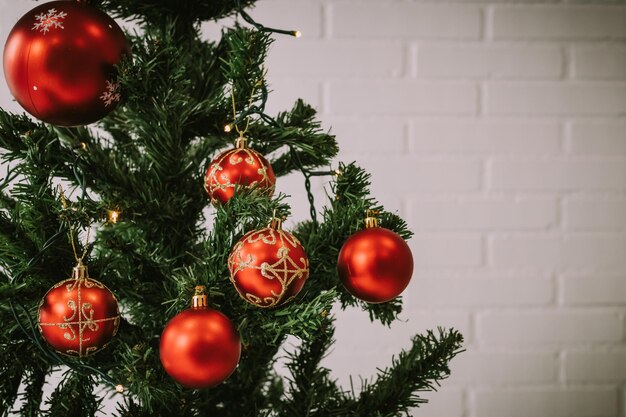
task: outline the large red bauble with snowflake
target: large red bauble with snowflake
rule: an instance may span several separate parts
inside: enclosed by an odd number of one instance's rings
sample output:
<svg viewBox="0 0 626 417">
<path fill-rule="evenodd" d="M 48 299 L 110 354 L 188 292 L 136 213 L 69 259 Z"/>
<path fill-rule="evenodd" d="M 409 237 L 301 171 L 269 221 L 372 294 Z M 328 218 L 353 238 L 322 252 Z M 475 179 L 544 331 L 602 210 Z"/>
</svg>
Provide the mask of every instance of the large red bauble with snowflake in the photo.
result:
<svg viewBox="0 0 626 417">
<path fill-rule="evenodd" d="M 396 233 L 385 228 L 379 227 L 376 219 L 369 216 L 366 220 L 366 228 L 350 236 L 341 248 L 338 258 L 338 273 L 343 284 L 350 293 L 361 300 L 371 303 L 381 303 L 389 301 L 401 294 L 408 285 L 411 279 L 413 270 L 413 259 L 411 251 L 404 239 Z"/>
<path fill-rule="evenodd" d="M 84 357 L 103 349 L 117 333 L 120 319 L 117 300 L 110 290 L 103 284 L 89 277 L 85 266 L 80 262 L 74 269 L 72 277 L 56 284 L 49 290 L 41 301 L 39 306 L 38 323 L 39 329 L 43 337 L 51 347 L 60 353 L 73 356 Z"/>
<path fill-rule="evenodd" d="M 60 126 L 84 125 L 97 121 L 114 109 L 121 98 L 116 78 L 115 65 L 119 63 L 122 57 L 130 54 L 130 48 L 123 32 L 112 18 L 95 8 L 79 1 L 53 1 L 39 5 L 23 16 L 15 25 L 9 35 L 5 46 L 3 59 L 5 77 L 12 94 L 24 109 L 40 120 Z"/>
<path fill-rule="evenodd" d="M 236 186 L 254 187 L 266 191 L 269 196 L 273 194 L 276 180 L 275 175 L 270 163 L 260 154 L 247 146 L 245 137 L 241 137 L 237 140 L 235 148 L 220 153 L 210 164 L 205 176 L 205 189 L 214 204 L 219 203 L 224 204 L 234 195 Z"/>
<path fill-rule="evenodd" d="M 244 300 L 258 307 L 265 308 L 277 307 L 291 301 L 301 290 L 309 275 L 309 261 L 304 249 L 300 242 L 291 234 L 283 230 L 279 219 L 273 219 L 269 227 L 259 230 L 249 232 L 242 237 L 233 248 L 228 260 L 228 264 L 231 280 L 239 294 Z"/>
<path fill-rule="evenodd" d="M 241 344 L 239 335 L 233 323 L 223 314 L 207 306 L 207 297 L 204 293 L 204 286 L 198 286 L 192 302 L 192 307 L 178 314 L 168 322 L 162 334 L 160 342 L 160 360 L 165 370 L 169 375 L 183 386 L 196 389 L 213 387 L 228 378 L 235 370 L 239 362 L 241 353 Z"/>
</svg>

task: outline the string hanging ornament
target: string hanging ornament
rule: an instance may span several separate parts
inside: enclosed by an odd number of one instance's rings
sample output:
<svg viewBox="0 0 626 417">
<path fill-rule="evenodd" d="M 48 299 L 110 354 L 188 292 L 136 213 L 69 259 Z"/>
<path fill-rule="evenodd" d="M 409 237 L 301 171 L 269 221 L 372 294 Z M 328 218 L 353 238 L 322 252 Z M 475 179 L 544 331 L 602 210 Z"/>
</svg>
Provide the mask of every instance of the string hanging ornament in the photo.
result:
<svg viewBox="0 0 626 417">
<path fill-rule="evenodd" d="M 82 252 L 79 256 L 75 241 L 72 225 L 69 225 L 69 237 L 76 264 L 70 277 L 55 284 L 44 296 L 39 303 L 38 314 L 38 327 L 43 338 L 56 352 L 71 356 L 84 357 L 97 352 L 105 348 L 118 331 L 120 316 L 117 299 L 111 291 L 102 283 L 90 277 L 87 266 L 84 262 L 88 248 L 90 228 L 87 228 L 85 241 Z M 70 209 L 62 188 L 59 187 L 61 203 L 64 211 Z"/>
<path fill-rule="evenodd" d="M 205 175 L 204 187 L 209 197 L 214 205 L 227 203 L 234 195 L 237 187 L 255 188 L 261 190 L 270 197 L 274 194 L 276 178 L 271 165 L 263 155 L 248 146 L 246 134 L 250 126 L 251 118 L 247 114 L 245 127 L 241 129 L 237 123 L 237 112 L 235 98 L 235 88 L 233 82 L 231 94 L 233 117 L 233 123 L 226 125 L 225 132 L 231 132 L 233 127 L 239 135 L 235 142 L 235 147 L 221 153 L 210 163 Z M 256 88 L 262 85 L 262 79 L 256 83 L 252 89 L 248 105 L 249 108 L 254 100 Z"/>
</svg>

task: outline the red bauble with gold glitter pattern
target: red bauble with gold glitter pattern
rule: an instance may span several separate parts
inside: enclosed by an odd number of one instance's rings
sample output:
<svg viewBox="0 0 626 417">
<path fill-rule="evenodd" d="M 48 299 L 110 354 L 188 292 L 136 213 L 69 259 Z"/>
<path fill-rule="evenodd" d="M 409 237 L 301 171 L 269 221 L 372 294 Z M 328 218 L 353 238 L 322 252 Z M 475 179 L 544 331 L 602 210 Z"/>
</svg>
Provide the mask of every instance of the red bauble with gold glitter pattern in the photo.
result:
<svg viewBox="0 0 626 417">
<path fill-rule="evenodd" d="M 247 233 L 239 240 L 232 250 L 228 262 L 231 280 L 241 297 L 248 302 L 258 307 L 267 308 L 280 306 L 292 300 L 301 290 L 309 275 L 309 261 L 304 249 L 300 242 L 291 234 L 281 229 L 281 222 L 277 219 L 273 219 L 269 227 Z"/>
<path fill-rule="evenodd" d="M 276 180 L 275 175 L 270 163 L 259 153 L 247 147 L 245 138 L 241 137 L 237 140 L 235 148 L 222 152 L 211 162 L 205 176 L 205 189 L 214 204 L 219 203 L 224 204 L 234 195 L 236 186 L 257 187 L 266 191 L 269 196 L 273 194 Z"/>
<path fill-rule="evenodd" d="M 79 262 L 73 271 L 72 278 L 59 282 L 49 290 L 41 301 L 39 306 L 38 323 L 39 329 L 43 337 L 51 347 L 60 353 L 73 356 L 84 357 L 103 349 L 117 333 L 120 319 L 117 300 L 110 290 L 103 283 L 88 277 L 86 266 Z"/>
<path fill-rule="evenodd" d="M 338 261 L 338 270 L 340 279 L 347 290 L 357 298 L 370 303 L 381 303 L 389 301 L 401 294 L 410 282 L 413 270 L 413 258 L 410 248 L 400 236 L 392 231 L 378 226 L 376 220 L 369 217 L 366 221 L 367 227 L 349 237 L 340 250 Z"/>
<path fill-rule="evenodd" d="M 9 35 L 4 50 L 4 72 L 10 91 L 24 109 L 40 120 L 60 126 L 84 125 L 97 121 L 113 110 L 121 99 L 114 66 L 119 63 L 122 57 L 130 54 L 130 47 L 124 34 L 115 21 L 103 12 L 82 2 L 74 1 L 53 1 L 39 5 L 24 15 L 15 25 Z"/>
<path fill-rule="evenodd" d="M 174 379 L 182 385 L 188 388 L 209 388 L 217 385 L 226 379 L 236 370 L 241 354 L 241 345 L 240 338 L 232 322 L 223 314 L 207 307 L 207 301 L 203 286 L 198 286 L 193 300 L 192 307 L 178 314 L 168 322 L 162 334 L 160 344 L 160 358 L 165 371 Z"/>
</svg>

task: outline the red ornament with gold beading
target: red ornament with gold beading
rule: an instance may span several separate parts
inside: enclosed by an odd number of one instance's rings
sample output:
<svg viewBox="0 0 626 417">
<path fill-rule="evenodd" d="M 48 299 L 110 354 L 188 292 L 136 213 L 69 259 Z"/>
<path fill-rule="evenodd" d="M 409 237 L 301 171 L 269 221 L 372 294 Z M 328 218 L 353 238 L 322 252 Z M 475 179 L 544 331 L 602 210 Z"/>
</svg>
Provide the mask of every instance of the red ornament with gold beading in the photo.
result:
<svg viewBox="0 0 626 417">
<path fill-rule="evenodd" d="M 309 275 L 309 262 L 305 250 L 299 241 L 289 232 L 282 230 L 280 220 L 274 218 L 268 228 L 249 232 L 242 237 L 233 248 L 228 260 L 231 281 L 242 298 L 248 302 L 258 307 L 267 308 L 276 307 L 289 302 L 301 291 Z"/>
<path fill-rule="evenodd" d="M 236 142 L 235 148 L 220 153 L 210 164 L 205 176 L 205 188 L 212 202 L 224 204 L 234 195 L 236 186 L 257 187 L 263 190 L 271 197 L 274 191 L 276 178 L 270 163 L 260 154 L 247 146 L 245 137 L 241 136 Z"/>
<path fill-rule="evenodd" d="M 50 346 L 60 353 L 72 356 L 84 357 L 103 349 L 117 333 L 120 317 L 117 300 L 110 290 L 103 284 L 96 280 L 89 277 L 86 266 L 79 261 L 78 265 L 74 268 L 72 277 L 56 284 L 49 290 L 40 302 L 38 317 L 38 327 L 43 337 Z"/>
<path fill-rule="evenodd" d="M 5 77 L 12 94 L 24 109 L 40 120 L 60 126 L 72 126 L 92 123 L 102 118 L 115 108 L 121 98 L 115 68 L 124 55 L 130 55 L 130 47 L 122 30 L 112 18 L 96 8 L 79 1 L 53 1 L 41 4 L 24 15 L 12 29 L 5 45 L 3 60 Z"/>
</svg>

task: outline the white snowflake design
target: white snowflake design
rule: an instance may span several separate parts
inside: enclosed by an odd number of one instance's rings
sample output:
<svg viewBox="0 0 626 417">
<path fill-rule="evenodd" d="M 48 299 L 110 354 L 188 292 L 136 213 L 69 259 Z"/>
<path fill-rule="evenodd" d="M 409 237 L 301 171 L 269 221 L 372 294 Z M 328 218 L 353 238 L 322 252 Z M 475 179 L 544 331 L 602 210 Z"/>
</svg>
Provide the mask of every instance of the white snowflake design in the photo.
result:
<svg viewBox="0 0 626 417">
<path fill-rule="evenodd" d="M 50 28 L 60 29 L 64 29 L 62 19 L 67 18 L 67 13 L 58 11 L 54 8 L 50 8 L 47 13 L 42 13 L 35 16 L 37 21 L 32 28 L 32 30 L 38 30 L 45 34 L 49 32 Z"/>
<path fill-rule="evenodd" d="M 100 99 L 104 100 L 105 107 L 109 106 L 115 102 L 119 102 L 121 99 L 121 95 L 119 91 L 119 83 L 107 80 L 106 83 L 106 91 L 101 94 Z"/>
</svg>

